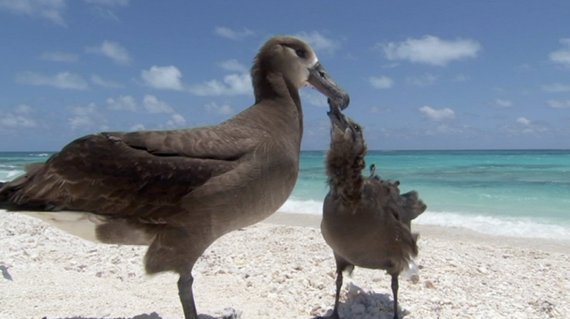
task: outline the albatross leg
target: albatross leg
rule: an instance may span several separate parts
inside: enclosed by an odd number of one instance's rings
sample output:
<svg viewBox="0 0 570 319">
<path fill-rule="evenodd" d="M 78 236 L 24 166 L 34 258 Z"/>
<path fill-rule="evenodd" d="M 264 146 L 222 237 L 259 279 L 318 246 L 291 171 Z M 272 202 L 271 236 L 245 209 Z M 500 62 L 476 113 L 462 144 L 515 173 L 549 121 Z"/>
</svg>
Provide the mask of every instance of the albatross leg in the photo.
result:
<svg viewBox="0 0 570 319">
<path fill-rule="evenodd" d="M 351 264 L 336 254 L 334 254 L 336 265 L 337 276 L 336 279 L 336 287 L 335 302 L 333 312 L 327 319 L 340 319 L 338 311 L 340 295 L 340 291 L 342 287 L 343 283 L 343 272 L 347 269 L 351 273 L 355 266 Z"/>
<path fill-rule="evenodd" d="M 185 319 L 198 319 L 197 311 L 195 305 L 192 289 L 193 279 L 191 272 L 187 274 L 181 274 L 178 283 L 179 296 L 183 307 L 184 315 Z"/>
<path fill-rule="evenodd" d="M 399 284 L 398 281 L 398 274 L 392 274 L 391 277 L 391 287 L 393 295 L 394 305 L 394 319 L 398 319 L 398 304 L 397 297 Z"/>
<path fill-rule="evenodd" d="M 338 312 L 339 300 L 340 290 L 342 286 L 343 278 L 342 270 L 341 269 L 337 269 L 336 288 L 336 292 L 334 308 L 332 314 L 328 316 L 319 316 L 312 318 L 315 319 L 340 319 Z"/>
<path fill-rule="evenodd" d="M 335 301 L 333 312 L 329 318 L 332 319 L 339 319 L 338 309 L 339 303 L 340 291 L 342 287 L 343 281 L 343 269 L 339 268 L 337 268 L 336 288 Z"/>
</svg>

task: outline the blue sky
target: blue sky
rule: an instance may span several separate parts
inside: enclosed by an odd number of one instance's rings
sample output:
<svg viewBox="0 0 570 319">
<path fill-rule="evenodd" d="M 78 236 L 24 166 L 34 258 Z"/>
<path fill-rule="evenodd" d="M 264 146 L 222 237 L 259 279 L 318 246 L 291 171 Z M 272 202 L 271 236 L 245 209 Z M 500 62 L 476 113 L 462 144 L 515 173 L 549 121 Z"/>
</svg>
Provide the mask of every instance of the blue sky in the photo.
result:
<svg viewBox="0 0 570 319">
<path fill-rule="evenodd" d="M 363 125 L 370 149 L 439 149 L 570 148 L 570 1 L 358 1 L 206 1 L 94 0 L 0 0 L 0 57 L 2 64 L 0 75 L 0 151 L 57 150 L 73 139 L 93 132 L 180 128 L 215 124 L 235 114 L 254 102 L 248 72 L 254 55 L 262 43 L 274 34 L 292 34 L 305 38 L 316 50 L 320 60 L 336 81 L 351 94 L 351 105 L 345 112 Z M 326 100 L 313 89 L 306 88 L 301 91 L 306 121 L 303 149 L 327 149 L 329 128 Z"/>
</svg>

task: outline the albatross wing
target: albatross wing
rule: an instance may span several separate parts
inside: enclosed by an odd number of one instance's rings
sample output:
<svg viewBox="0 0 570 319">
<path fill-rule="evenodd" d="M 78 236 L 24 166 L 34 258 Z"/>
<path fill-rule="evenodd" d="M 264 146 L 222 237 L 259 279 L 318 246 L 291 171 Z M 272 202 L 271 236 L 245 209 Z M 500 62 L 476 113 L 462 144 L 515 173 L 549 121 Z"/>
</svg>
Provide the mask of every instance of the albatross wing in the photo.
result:
<svg viewBox="0 0 570 319">
<path fill-rule="evenodd" d="M 143 220 L 152 220 L 154 216 L 166 216 L 180 212 L 179 203 L 184 196 L 203 185 L 213 177 L 221 175 L 233 169 L 244 152 L 244 147 L 238 152 L 216 152 L 212 144 L 193 147 L 197 156 L 191 156 L 192 150 L 177 147 L 176 133 L 183 135 L 190 134 L 182 131 L 168 131 L 166 132 L 104 133 L 82 137 L 67 145 L 60 153 L 56 154 L 44 164 L 36 165 L 28 170 L 27 174 L 3 186 L 0 190 L 0 202 L 10 210 L 82 211 L 103 215 L 117 217 L 133 217 Z"/>
</svg>

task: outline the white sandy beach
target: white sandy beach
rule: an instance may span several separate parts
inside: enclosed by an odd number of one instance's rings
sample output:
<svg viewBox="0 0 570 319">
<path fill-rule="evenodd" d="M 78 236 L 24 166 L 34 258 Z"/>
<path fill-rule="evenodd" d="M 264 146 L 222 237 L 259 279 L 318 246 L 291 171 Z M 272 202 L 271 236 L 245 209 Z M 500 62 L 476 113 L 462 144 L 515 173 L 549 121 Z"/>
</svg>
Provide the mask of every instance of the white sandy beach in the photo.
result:
<svg viewBox="0 0 570 319">
<path fill-rule="evenodd" d="M 95 244 L 69 235 L 30 217 L 0 211 L 0 265 L 3 275 L 0 279 L 0 319 L 112 318 L 162 319 L 183 317 L 176 287 L 177 276 L 173 274 L 145 275 L 142 263 L 145 247 Z M 481 235 L 459 229 L 424 226 L 414 228 L 420 232 L 420 253 L 417 262 L 420 267 L 420 279 L 417 283 L 401 280 L 399 297 L 402 313 L 406 319 L 453 318 L 570 318 L 570 246 L 568 242 L 493 237 Z M 265 222 L 227 235 L 216 242 L 203 256 L 194 269 L 194 292 L 199 313 L 203 319 L 222 316 L 227 308 L 234 308 L 244 319 L 267 318 L 311 318 L 331 310 L 334 300 L 334 260 L 318 229 L 319 217 L 278 213 Z M 389 277 L 381 271 L 356 268 L 351 279 L 346 278 L 342 295 L 341 318 L 391 318 L 392 300 Z"/>
</svg>

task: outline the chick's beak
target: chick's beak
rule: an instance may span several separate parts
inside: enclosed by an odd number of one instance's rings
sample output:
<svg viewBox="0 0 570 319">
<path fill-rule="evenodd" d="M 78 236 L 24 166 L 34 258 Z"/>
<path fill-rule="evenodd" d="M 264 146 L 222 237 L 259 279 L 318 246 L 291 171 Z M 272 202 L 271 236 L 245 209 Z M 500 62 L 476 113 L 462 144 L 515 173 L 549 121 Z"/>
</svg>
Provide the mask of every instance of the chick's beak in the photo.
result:
<svg viewBox="0 0 570 319">
<path fill-rule="evenodd" d="M 345 116 L 341 111 L 341 110 L 340 106 L 337 106 L 329 97 L 328 101 L 329 105 L 329 110 L 327 113 L 328 116 L 331 121 L 332 129 L 338 129 L 344 132 L 347 128 L 348 128 L 349 124 Z"/>
</svg>

